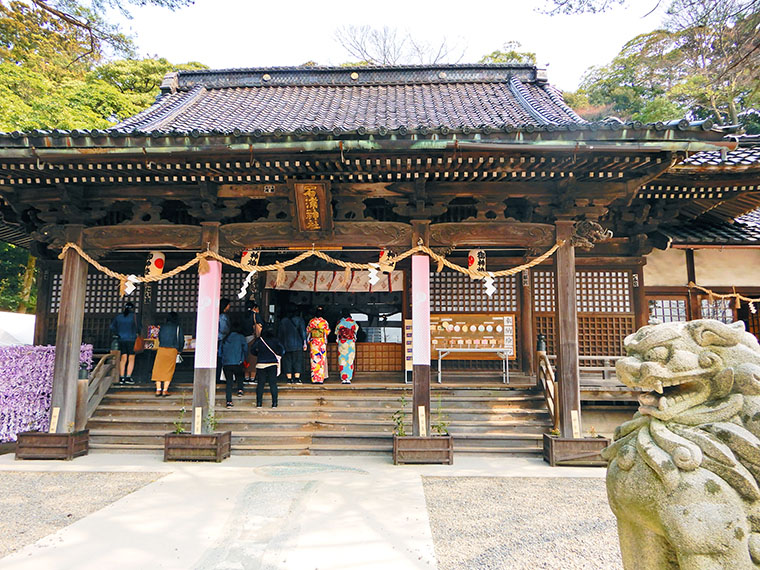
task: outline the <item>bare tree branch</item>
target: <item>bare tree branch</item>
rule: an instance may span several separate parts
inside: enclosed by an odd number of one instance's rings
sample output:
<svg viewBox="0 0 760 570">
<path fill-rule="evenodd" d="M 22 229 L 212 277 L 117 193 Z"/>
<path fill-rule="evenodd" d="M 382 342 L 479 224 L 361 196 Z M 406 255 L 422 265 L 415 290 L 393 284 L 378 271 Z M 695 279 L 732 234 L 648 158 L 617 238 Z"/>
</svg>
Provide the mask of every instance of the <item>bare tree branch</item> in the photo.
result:
<svg viewBox="0 0 760 570">
<path fill-rule="evenodd" d="M 338 28 L 335 32 L 335 39 L 346 51 L 352 59 L 376 65 L 394 65 L 406 63 L 431 64 L 444 63 L 457 63 L 463 58 L 464 51 L 455 46 L 451 46 L 445 38 L 434 46 L 416 39 L 408 32 L 389 27 L 376 28 L 366 25 L 360 26 L 345 26 Z"/>
</svg>

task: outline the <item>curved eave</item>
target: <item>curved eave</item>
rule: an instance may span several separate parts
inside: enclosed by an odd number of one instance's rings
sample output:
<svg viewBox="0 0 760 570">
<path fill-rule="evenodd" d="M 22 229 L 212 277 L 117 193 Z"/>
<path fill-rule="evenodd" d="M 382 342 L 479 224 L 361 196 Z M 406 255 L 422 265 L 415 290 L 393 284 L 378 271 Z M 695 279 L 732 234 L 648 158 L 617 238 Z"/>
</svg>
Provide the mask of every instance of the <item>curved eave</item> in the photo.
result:
<svg viewBox="0 0 760 570">
<path fill-rule="evenodd" d="M 126 156 L 133 154 L 168 155 L 174 154 L 256 152 L 277 153 L 336 152 L 354 151 L 390 153 L 407 151 L 424 152 L 447 151 L 502 151 L 575 152 L 579 153 L 598 152 L 638 153 L 667 151 L 689 153 L 709 150 L 734 149 L 738 143 L 722 138 L 721 132 L 631 129 L 618 130 L 542 131 L 534 129 L 518 130 L 508 133 L 497 133 L 487 129 L 480 133 L 466 132 L 439 134 L 392 133 L 317 137 L 284 133 L 278 136 L 239 134 L 133 134 L 126 136 L 115 136 L 106 132 L 80 132 L 63 135 L 35 133 L 12 136 L 0 136 L 0 158 L 41 158 L 45 156 L 73 157 Z"/>
</svg>

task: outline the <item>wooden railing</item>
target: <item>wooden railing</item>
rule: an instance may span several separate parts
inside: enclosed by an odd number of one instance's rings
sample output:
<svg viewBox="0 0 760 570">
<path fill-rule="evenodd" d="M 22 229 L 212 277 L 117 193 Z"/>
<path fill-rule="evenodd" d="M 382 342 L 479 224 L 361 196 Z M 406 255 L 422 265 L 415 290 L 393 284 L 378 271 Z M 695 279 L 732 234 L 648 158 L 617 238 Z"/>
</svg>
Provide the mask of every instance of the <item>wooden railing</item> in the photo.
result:
<svg viewBox="0 0 760 570">
<path fill-rule="evenodd" d="M 617 380 L 615 364 L 623 356 L 579 356 L 579 363 L 580 381 L 581 387 L 599 387 L 622 388 L 625 386 Z M 548 355 L 547 357 L 551 363 L 556 362 L 556 355 Z"/>
<path fill-rule="evenodd" d="M 546 403 L 548 409 L 553 423 L 553 429 L 558 429 L 559 425 L 559 416 L 557 386 L 554 370 L 550 360 L 545 351 L 538 350 L 537 353 L 537 359 L 538 379 L 540 387 L 542 388 Z"/>
<path fill-rule="evenodd" d="M 120 351 L 111 351 L 100 358 L 98 362 L 89 375 L 87 390 L 86 421 L 90 418 L 112 384 L 118 380 Z"/>
</svg>

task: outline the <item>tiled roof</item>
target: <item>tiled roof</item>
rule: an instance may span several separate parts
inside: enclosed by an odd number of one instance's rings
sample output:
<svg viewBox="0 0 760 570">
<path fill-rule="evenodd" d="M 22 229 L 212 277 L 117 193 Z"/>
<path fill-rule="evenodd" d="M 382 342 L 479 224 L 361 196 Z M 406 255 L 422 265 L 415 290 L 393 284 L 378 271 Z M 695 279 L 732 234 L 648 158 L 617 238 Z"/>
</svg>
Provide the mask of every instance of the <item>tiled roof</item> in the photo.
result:
<svg viewBox="0 0 760 570">
<path fill-rule="evenodd" d="M 662 228 L 662 232 L 673 239 L 674 243 L 683 244 L 708 245 L 741 245 L 756 244 L 760 242 L 760 210 L 755 210 L 738 218 L 732 222 L 709 219 L 694 220 L 686 223 Z"/>
<path fill-rule="evenodd" d="M 541 70 L 525 65 L 474 65 L 456 66 L 365 68 L 283 68 L 181 72 L 164 80 L 163 93 L 152 107 L 114 127 L 117 131 L 206 132 L 228 133 L 235 131 L 250 133 L 294 132 L 301 134 L 316 134 L 337 131 L 383 131 L 434 129 L 471 129 L 586 124 L 564 102 L 560 93 L 541 78 Z"/>
<path fill-rule="evenodd" d="M 717 151 L 705 151 L 694 154 L 682 162 L 683 167 L 700 167 L 704 166 L 715 167 L 723 167 L 760 166 L 760 137 L 756 136 L 745 136 L 740 138 L 740 146 L 734 150 L 725 152 Z"/>
</svg>

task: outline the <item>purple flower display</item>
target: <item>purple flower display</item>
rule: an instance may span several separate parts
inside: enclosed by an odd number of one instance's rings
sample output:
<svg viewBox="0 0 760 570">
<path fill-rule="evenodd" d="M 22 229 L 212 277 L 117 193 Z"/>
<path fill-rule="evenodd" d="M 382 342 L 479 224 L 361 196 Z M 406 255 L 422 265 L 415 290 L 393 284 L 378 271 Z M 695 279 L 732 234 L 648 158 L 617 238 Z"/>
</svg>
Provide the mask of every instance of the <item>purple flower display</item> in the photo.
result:
<svg viewBox="0 0 760 570">
<path fill-rule="evenodd" d="M 29 431 L 47 431 L 49 427 L 49 417 L 55 354 L 55 346 L 34 346 L 19 345 L 15 346 L 0 347 L 0 442 L 16 441 L 18 432 Z M 84 363 L 89 371 L 92 367 L 93 349 L 92 345 L 82 345 L 80 352 L 80 365 Z"/>
</svg>

